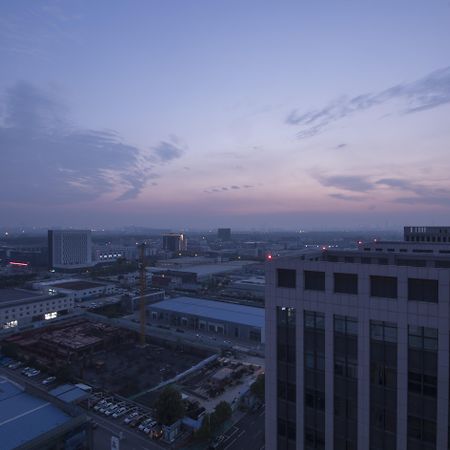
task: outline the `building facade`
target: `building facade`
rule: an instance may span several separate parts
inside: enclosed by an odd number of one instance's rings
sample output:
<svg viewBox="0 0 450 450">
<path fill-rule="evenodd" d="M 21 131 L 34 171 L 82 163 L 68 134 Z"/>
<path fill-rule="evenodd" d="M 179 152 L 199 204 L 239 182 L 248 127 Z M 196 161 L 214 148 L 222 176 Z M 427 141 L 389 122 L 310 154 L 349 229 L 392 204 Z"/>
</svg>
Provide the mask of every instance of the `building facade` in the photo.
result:
<svg viewBox="0 0 450 450">
<path fill-rule="evenodd" d="M 282 450 L 290 449 L 365 450 L 439 450 L 449 448 L 449 344 L 450 256 L 437 252 L 414 254 L 415 243 L 403 242 L 396 247 L 391 243 L 372 243 L 357 251 L 327 251 L 312 253 L 295 258 L 274 260 L 267 263 L 266 314 L 266 448 Z M 440 245 L 440 250 L 449 252 L 450 246 Z"/>
<path fill-rule="evenodd" d="M 74 306 L 74 299 L 63 296 L 53 296 L 43 295 L 37 292 L 27 291 L 20 289 L 0 289 L 0 330 L 7 330 L 28 325 L 35 322 L 53 319 L 72 310 Z"/>
<path fill-rule="evenodd" d="M 48 230 L 48 237 L 49 265 L 51 269 L 77 269 L 92 266 L 92 253 L 91 230 Z"/>
<path fill-rule="evenodd" d="M 163 249 L 167 251 L 174 252 L 181 252 L 187 250 L 187 240 L 184 234 L 178 233 L 169 233 L 163 235 Z"/>
</svg>

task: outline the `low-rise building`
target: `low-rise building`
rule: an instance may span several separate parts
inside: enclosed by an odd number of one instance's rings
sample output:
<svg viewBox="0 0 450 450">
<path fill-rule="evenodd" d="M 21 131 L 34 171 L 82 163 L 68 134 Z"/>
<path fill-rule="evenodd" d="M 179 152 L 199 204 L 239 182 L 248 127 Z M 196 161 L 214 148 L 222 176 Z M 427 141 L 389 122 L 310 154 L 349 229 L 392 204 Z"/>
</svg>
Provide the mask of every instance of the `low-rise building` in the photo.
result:
<svg viewBox="0 0 450 450">
<path fill-rule="evenodd" d="M 48 281 L 35 283 L 33 286 L 35 289 L 39 289 L 49 295 L 54 295 L 63 294 L 72 299 L 79 301 L 95 297 L 115 294 L 117 290 L 116 286 L 111 283 L 94 282 L 89 280 L 73 279 L 65 279 L 67 280 Z"/>
<path fill-rule="evenodd" d="M 20 289 L 0 289 L 0 330 L 4 330 L 29 324 L 34 322 L 53 319 L 72 310 L 74 306 L 74 299 L 61 295 L 43 295 L 39 292 Z"/>
</svg>

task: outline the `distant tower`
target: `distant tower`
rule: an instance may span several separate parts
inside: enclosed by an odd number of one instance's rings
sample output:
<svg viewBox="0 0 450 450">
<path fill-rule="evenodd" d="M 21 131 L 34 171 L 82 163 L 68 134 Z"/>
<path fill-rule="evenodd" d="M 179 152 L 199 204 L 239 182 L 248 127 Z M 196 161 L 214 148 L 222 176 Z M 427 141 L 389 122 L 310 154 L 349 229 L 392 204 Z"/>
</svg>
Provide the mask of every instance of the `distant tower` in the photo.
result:
<svg viewBox="0 0 450 450">
<path fill-rule="evenodd" d="M 231 228 L 219 228 L 217 232 L 217 236 L 219 240 L 226 241 L 230 241 L 231 239 Z"/>
<path fill-rule="evenodd" d="M 168 233 L 163 235 L 163 249 L 168 251 L 177 252 L 185 251 L 187 247 L 187 240 L 183 234 L 177 233 Z"/>
<path fill-rule="evenodd" d="M 53 269 L 72 269 L 88 267 L 92 265 L 92 253 L 91 230 L 48 230 L 49 267 Z"/>
</svg>

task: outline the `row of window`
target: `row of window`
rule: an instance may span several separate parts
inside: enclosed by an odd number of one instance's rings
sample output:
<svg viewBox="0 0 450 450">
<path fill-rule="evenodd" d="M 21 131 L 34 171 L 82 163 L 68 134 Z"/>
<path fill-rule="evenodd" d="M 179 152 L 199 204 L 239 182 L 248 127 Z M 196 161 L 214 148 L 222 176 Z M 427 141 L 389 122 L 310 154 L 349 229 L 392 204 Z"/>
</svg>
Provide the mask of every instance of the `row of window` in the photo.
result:
<svg viewBox="0 0 450 450">
<path fill-rule="evenodd" d="M 432 279 L 408 278 L 408 300 L 415 301 L 421 301 L 438 303 L 439 295 L 439 287 L 438 280 Z M 370 296 L 374 297 L 398 299 L 398 277 L 382 276 L 371 275 L 370 278 Z M 352 294 L 354 295 L 358 294 L 358 274 L 350 273 L 333 273 L 333 279 L 334 283 L 333 290 L 334 293 Z M 325 279 L 326 273 L 322 271 L 313 271 L 303 270 L 304 284 L 304 290 L 317 291 L 325 291 Z M 293 269 L 277 269 L 277 287 L 296 289 L 297 285 L 297 272 Z"/>
</svg>

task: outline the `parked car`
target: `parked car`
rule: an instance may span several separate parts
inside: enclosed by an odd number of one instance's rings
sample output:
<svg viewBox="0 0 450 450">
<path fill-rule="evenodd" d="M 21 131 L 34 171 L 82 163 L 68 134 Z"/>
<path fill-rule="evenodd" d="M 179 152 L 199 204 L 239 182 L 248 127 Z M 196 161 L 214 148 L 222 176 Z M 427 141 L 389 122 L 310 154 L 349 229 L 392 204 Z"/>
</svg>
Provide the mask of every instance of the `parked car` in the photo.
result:
<svg viewBox="0 0 450 450">
<path fill-rule="evenodd" d="M 144 427 L 143 431 L 145 434 L 149 434 L 157 424 L 158 423 L 154 420 L 150 420 L 150 422 Z"/>
<path fill-rule="evenodd" d="M 106 410 L 112 406 L 114 404 L 111 402 L 106 402 L 105 404 L 100 407 L 98 411 L 103 414 Z"/>
<path fill-rule="evenodd" d="M 14 370 L 22 366 L 23 364 L 23 363 L 19 361 L 15 361 L 11 363 L 8 365 L 8 369 L 9 368 Z"/>
<path fill-rule="evenodd" d="M 129 426 L 133 428 L 137 427 L 147 416 L 143 414 L 139 415 L 130 421 Z"/>
<path fill-rule="evenodd" d="M 135 418 L 139 416 L 139 412 L 137 411 L 135 411 L 133 412 L 125 418 L 123 422 L 126 424 L 129 424 Z"/>
<path fill-rule="evenodd" d="M 107 398 L 101 400 L 94 406 L 94 410 L 97 411 L 101 408 L 107 403 L 109 399 L 105 399 Z"/>
<path fill-rule="evenodd" d="M 42 384 L 47 385 L 53 383 L 56 379 L 56 377 L 55 376 L 51 376 L 49 377 L 48 377 L 42 381 Z"/>
<path fill-rule="evenodd" d="M 143 431 L 150 422 L 152 419 L 148 417 L 146 419 L 142 420 L 138 427 L 139 430 L 142 431 Z"/>
<path fill-rule="evenodd" d="M 114 419 L 118 418 L 126 414 L 126 413 L 131 410 L 125 406 L 123 406 L 113 412 L 112 416 Z"/>
<path fill-rule="evenodd" d="M 30 377 L 34 377 L 40 374 L 41 371 L 37 369 L 34 369 L 34 368 L 27 372 L 26 376 Z"/>
</svg>

